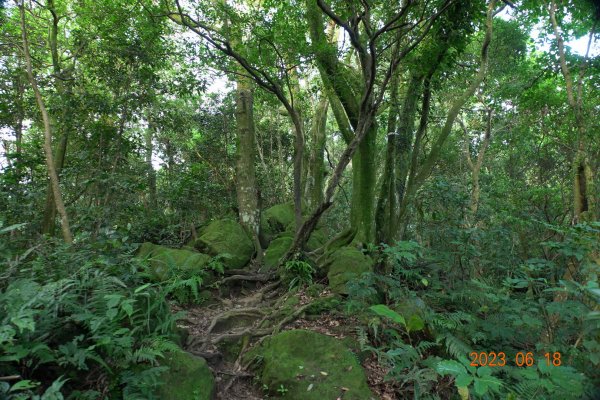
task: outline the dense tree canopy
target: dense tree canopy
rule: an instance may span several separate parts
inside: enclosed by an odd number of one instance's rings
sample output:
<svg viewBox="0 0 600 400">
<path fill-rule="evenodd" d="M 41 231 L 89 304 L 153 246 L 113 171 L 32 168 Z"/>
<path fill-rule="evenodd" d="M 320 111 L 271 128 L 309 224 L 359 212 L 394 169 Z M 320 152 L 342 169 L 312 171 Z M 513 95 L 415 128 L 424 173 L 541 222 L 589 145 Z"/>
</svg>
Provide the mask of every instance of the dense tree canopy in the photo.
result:
<svg viewBox="0 0 600 400">
<path fill-rule="evenodd" d="M 0 0 L 0 399 L 182 398 L 215 394 L 224 399 L 271 397 L 362 398 L 367 392 L 378 398 L 504 399 L 600 397 L 600 289 L 597 282 L 600 269 L 600 6 L 593 0 L 276 0 L 96 0 Z M 269 346 L 276 346 L 290 325 L 348 339 L 367 376 L 364 388 L 312 381 L 295 391 L 302 378 L 285 381 L 268 374 Z M 222 374 L 215 385 L 204 383 L 186 395 L 166 393 L 180 348 L 207 359 L 213 374 Z M 324 380 L 337 379 L 332 371 L 320 371 Z M 339 395 L 318 386 L 343 387 Z M 284 356 L 296 360 L 291 344 Z"/>
</svg>

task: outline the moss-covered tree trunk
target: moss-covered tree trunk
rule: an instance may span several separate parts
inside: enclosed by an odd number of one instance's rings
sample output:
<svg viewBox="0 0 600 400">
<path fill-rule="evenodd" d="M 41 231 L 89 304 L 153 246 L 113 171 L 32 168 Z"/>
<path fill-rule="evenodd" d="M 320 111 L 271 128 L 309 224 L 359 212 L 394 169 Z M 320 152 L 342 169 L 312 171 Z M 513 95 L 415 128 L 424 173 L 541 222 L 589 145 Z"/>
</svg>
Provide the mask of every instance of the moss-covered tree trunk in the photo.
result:
<svg viewBox="0 0 600 400">
<path fill-rule="evenodd" d="M 325 170 L 324 159 L 324 155 L 326 140 L 326 125 L 329 102 L 324 95 L 319 101 L 316 108 L 309 134 L 310 140 L 310 150 L 307 154 L 305 188 L 306 212 L 312 212 L 323 200 L 323 190 Z"/>
<path fill-rule="evenodd" d="M 253 112 L 253 97 L 251 80 L 239 75 L 237 80 L 236 97 L 237 146 L 236 175 L 236 190 L 240 222 L 251 236 L 256 249 L 256 256 L 260 260 L 262 256 L 262 251 L 259 239 L 260 213 L 258 206 L 258 194 L 255 170 L 255 130 Z"/>
<path fill-rule="evenodd" d="M 374 221 L 376 182 L 376 144 L 377 124 L 373 122 L 366 135 L 359 145 L 357 150 L 352 159 L 352 179 L 351 220 L 351 227 L 356 233 L 354 239 L 355 242 L 364 244 L 374 242 L 375 238 L 374 231 Z"/>
<path fill-rule="evenodd" d="M 341 63 L 337 57 L 336 43 L 332 43 L 323 30 L 323 21 L 321 13 L 317 5 L 309 1 L 307 3 L 311 39 L 315 45 L 314 49 L 317 63 L 321 78 L 327 91 L 335 118 L 344 139 L 348 145 L 354 139 L 355 133 L 362 129 L 365 133 L 364 137 L 356 148 L 352 158 L 352 171 L 353 187 L 350 217 L 351 229 L 355 232 L 354 241 L 365 243 L 373 242 L 375 238 L 374 228 L 376 173 L 376 141 L 377 127 L 374 120 L 363 116 L 361 122 L 360 109 L 361 100 L 364 94 L 365 87 L 359 72 Z M 368 120 L 368 124 L 363 123 Z"/>
<path fill-rule="evenodd" d="M 420 75 L 412 74 L 410 78 L 401 110 L 397 109 L 398 97 L 393 91 L 397 88 L 397 82 L 393 82 L 389 90 L 392 90 L 390 115 L 388 119 L 388 139 L 384 174 L 380 190 L 376 216 L 377 232 L 377 242 L 391 243 L 399 238 L 398 213 L 398 207 L 404 196 L 406 181 L 410 168 L 414 131 L 414 123 L 418 99 L 421 94 L 422 79 Z"/>
</svg>

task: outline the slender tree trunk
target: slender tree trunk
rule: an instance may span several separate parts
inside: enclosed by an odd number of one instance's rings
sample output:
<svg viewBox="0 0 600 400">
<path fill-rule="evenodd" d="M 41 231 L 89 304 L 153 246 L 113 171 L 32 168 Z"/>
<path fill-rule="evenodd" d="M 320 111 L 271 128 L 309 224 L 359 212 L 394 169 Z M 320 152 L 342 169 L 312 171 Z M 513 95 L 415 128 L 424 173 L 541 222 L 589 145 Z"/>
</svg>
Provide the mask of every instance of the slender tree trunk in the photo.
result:
<svg viewBox="0 0 600 400">
<path fill-rule="evenodd" d="M 560 32 L 556 15 L 556 2 L 552 0 L 549 6 L 550 21 L 556 38 L 559 56 L 561 71 L 565 81 L 568 102 L 575 119 L 575 125 L 577 136 L 577 151 L 573 163 L 574 186 L 573 201 L 573 219 L 575 223 L 587 220 L 592 221 L 596 220 L 596 204 L 593 175 L 587 152 L 587 133 L 583 105 L 583 81 L 589 58 L 589 51 L 596 26 L 594 25 L 590 33 L 585 57 L 579 71 L 578 81 L 575 83 L 568 65 L 567 65 L 564 47 L 564 40 Z"/>
<path fill-rule="evenodd" d="M 589 59 L 589 52 L 596 25 L 590 30 L 586 54 L 579 70 L 578 81 L 575 83 L 566 60 L 564 45 L 564 40 L 560 32 L 556 12 L 556 0 L 551 0 L 548 6 L 550 21 L 557 43 L 560 66 L 565 83 L 568 103 L 575 120 L 575 130 L 577 137 L 577 150 L 572 164 L 573 184 L 573 224 L 597 220 L 596 209 L 597 204 L 595 195 L 594 178 L 588 155 L 587 142 L 587 130 L 583 106 L 583 80 Z M 542 335 L 542 341 L 547 343 L 552 341 L 554 330 L 559 321 L 558 313 L 549 316 L 548 326 Z M 566 281 L 573 281 L 580 269 L 580 263 L 572 259 L 568 264 L 562 278 Z M 567 291 L 562 291 L 555 294 L 554 302 L 561 302 L 566 300 L 568 296 Z M 598 254 L 592 254 L 592 258 L 599 259 Z"/>
<path fill-rule="evenodd" d="M 471 181 L 472 187 L 468 211 L 466 217 L 466 226 L 471 227 L 475 225 L 477 220 L 476 215 L 479 207 L 480 191 L 480 186 L 479 179 L 480 173 L 485 157 L 486 151 L 489 146 L 491 139 L 492 122 L 493 110 L 489 108 L 486 111 L 486 126 L 483 140 L 479 147 L 475 161 L 473 163 L 470 152 L 470 138 L 464 124 L 460 120 L 465 136 L 465 158 L 471 172 Z"/>
<path fill-rule="evenodd" d="M 396 147 L 397 134 L 396 129 L 399 110 L 398 91 L 400 75 L 396 74 L 392 79 L 390 85 L 390 105 L 387 124 L 387 136 L 386 153 L 383 174 L 381 180 L 381 185 L 375 215 L 375 237 L 377 243 L 389 243 L 390 231 L 390 222 L 388 219 L 390 214 L 390 210 L 393 210 L 395 205 L 395 194 L 392 186 L 394 171 L 394 162 L 396 151 Z"/>
<path fill-rule="evenodd" d="M 148 184 L 149 202 L 152 207 L 156 209 L 157 205 L 156 171 L 154 169 L 152 162 L 153 148 L 153 141 L 155 129 L 156 129 L 152 118 L 148 112 L 148 127 L 145 132 L 145 160 L 148 173 Z"/>
<path fill-rule="evenodd" d="M 64 165 L 66 154 L 70 128 L 69 113 L 70 108 L 67 105 L 69 91 L 61 77 L 63 71 L 60 63 L 60 59 L 58 51 L 58 28 L 59 18 L 56 12 L 55 7 L 54 0 L 47 0 L 47 8 L 52 15 L 52 21 L 49 42 L 50 46 L 53 70 L 55 77 L 55 87 L 62 103 L 62 114 L 59 119 L 54 125 L 59 127 L 60 139 L 54 151 L 55 169 L 59 180 Z M 47 186 L 45 208 L 42 224 L 42 233 L 52 236 L 55 234 L 55 223 L 57 210 L 55 204 L 51 182 Z"/>
<path fill-rule="evenodd" d="M 16 91 L 15 96 L 15 116 L 14 122 L 15 140 L 17 160 L 20 161 L 22 154 L 23 122 L 25 117 L 24 112 L 24 101 L 25 83 L 23 82 L 22 67 L 22 60 L 21 56 L 17 55 L 17 70 L 13 80 Z"/>
<path fill-rule="evenodd" d="M 431 149 L 417 170 L 416 152 L 420 145 L 418 142 L 422 136 L 427 124 L 427 115 L 429 108 L 429 84 L 430 76 L 425 79 L 425 92 L 423 101 L 424 107 L 427 113 L 422 113 L 421 120 L 414 147 L 412 160 L 412 164 L 405 191 L 400 206 L 398 218 L 401 226 L 405 226 L 408 207 L 419 189 L 431 173 L 437 162 L 441 154 L 444 145 L 447 139 L 450 135 L 455 121 L 461 109 L 467 101 L 471 98 L 486 76 L 487 70 L 489 45 L 492 39 L 493 21 L 493 14 L 496 0 L 492 0 L 488 5 L 486 23 L 486 31 L 481 50 L 480 68 L 470 85 L 454 100 L 447 114 L 445 122 L 440 133 L 432 144 Z"/>
<path fill-rule="evenodd" d="M 294 135 L 293 191 L 293 195 L 295 216 L 295 229 L 297 233 L 303 222 L 302 190 L 303 184 L 303 166 L 305 145 L 304 136 L 304 127 L 300 99 L 300 92 L 299 81 L 296 69 L 291 67 L 290 74 L 290 94 L 291 96 L 290 107 L 287 111 L 292 122 Z"/>
<path fill-rule="evenodd" d="M 236 178 L 236 188 L 240 222 L 252 237 L 256 250 L 256 257 L 259 263 L 262 259 L 262 248 L 259 240 L 260 212 L 258 205 L 258 191 L 255 174 L 255 132 L 253 112 L 253 96 L 251 82 L 243 76 L 239 76 L 237 80 L 236 101 L 237 143 Z"/>
<path fill-rule="evenodd" d="M 61 218 L 61 228 L 65 242 L 69 244 L 73 242 L 72 234 L 70 230 L 69 221 L 63 201 L 60 189 L 58 177 L 55 167 L 55 163 L 52 152 L 52 130 L 49 116 L 44 101 L 42 97 L 36 80 L 33 74 L 31 56 L 29 50 L 29 45 L 27 37 L 25 15 L 25 5 L 17 3 L 20 11 L 22 35 L 23 47 L 25 57 L 27 74 L 35 96 L 36 101 L 42 117 L 44 128 L 44 149 L 48 173 L 52 188 L 55 205 Z"/>
<path fill-rule="evenodd" d="M 382 191 L 380 195 L 387 200 L 386 208 L 381 210 L 382 214 L 376 219 L 382 222 L 380 241 L 390 244 L 399 238 L 399 227 L 398 214 L 399 206 L 404 196 L 407 176 L 410 168 L 414 131 L 414 122 L 417 109 L 417 102 L 421 92 L 423 78 L 419 75 L 411 74 L 401 111 L 392 136 L 388 136 L 388 149 L 386 156 L 392 158 L 385 163 L 391 168 L 386 194 Z"/>
</svg>

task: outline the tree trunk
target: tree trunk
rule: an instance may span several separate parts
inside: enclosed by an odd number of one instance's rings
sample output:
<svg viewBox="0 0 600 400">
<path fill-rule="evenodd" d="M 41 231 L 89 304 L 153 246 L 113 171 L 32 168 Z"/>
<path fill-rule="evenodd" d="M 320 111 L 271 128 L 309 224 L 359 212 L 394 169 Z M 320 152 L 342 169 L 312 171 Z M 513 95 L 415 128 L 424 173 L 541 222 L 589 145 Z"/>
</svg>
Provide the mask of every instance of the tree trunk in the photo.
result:
<svg viewBox="0 0 600 400">
<path fill-rule="evenodd" d="M 145 132 L 145 160 L 148 173 L 148 187 L 149 203 L 151 207 L 156 208 L 157 206 L 156 172 L 154 169 L 152 162 L 153 146 L 153 140 L 155 129 L 155 124 L 148 112 L 148 127 Z"/>
<path fill-rule="evenodd" d="M 350 220 L 352 229 L 356 231 L 355 242 L 365 244 L 374 242 L 375 238 L 374 231 L 374 215 L 376 184 L 376 144 L 377 124 L 373 122 L 368 129 L 364 138 L 358 146 L 357 150 L 352 158 L 352 172 L 353 182 Z"/>
<path fill-rule="evenodd" d="M 322 96 L 317 105 L 311 126 L 310 135 L 311 145 L 307 165 L 307 172 L 305 190 L 306 208 L 306 212 L 312 212 L 323 201 L 323 190 L 325 169 L 324 160 L 324 155 L 326 140 L 326 127 L 329 102 L 326 96 Z"/>
<path fill-rule="evenodd" d="M 20 11 L 23 47 L 25 56 L 27 75 L 34 93 L 36 101 L 42 117 L 44 128 L 44 150 L 46 158 L 46 163 L 55 205 L 61 218 L 61 227 L 64 239 L 66 243 L 70 244 L 73 240 L 68 218 L 60 190 L 59 182 L 52 151 L 52 130 L 49 116 L 45 104 L 38 87 L 37 82 L 33 74 L 32 64 L 26 30 L 25 13 L 25 5 L 16 3 Z"/>
<path fill-rule="evenodd" d="M 552 0 L 548 6 L 550 21 L 557 43 L 560 67 L 565 83 L 568 103 L 575 119 L 575 130 L 577 137 L 577 150 L 572 164 L 573 184 L 573 224 L 589 221 L 596 221 L 596 203 L 593 172 L 589 160 L 587 148 L 587 130 L 583 106 L 583 80 L 589 59 L 589 51 L 596 25 L 594 25 L 589 35 L 587 50 L 583 63 L 580 67 L 576 90 L 574 81 L 565 57 L 564 41 L 559 29 L 558 21 L 556 17 L 556 2 Z M 554 314 L 549 317 L 547 327 L 542 336 L 542 342 L 547 343 L 552 341 L 554 330 L 559 321 L 559 314 Z M 579 271 L 580 263 L 572 258 L 568 264 L 562 279 L 566 281 L 573 281 Z M 559 291 L 554 298 L 555 303 L 567 300 L 568 295 L 567 291 Z M 591 254 L 592 258 L 599 259 L 598 254 Z"/>
<path fill-rule="evenodd" d="M 492 109 L 488 108 L 486 111 L 486 125 L 484 138 L 478 150 L 475 162 L 472 161 L 470 153 L 470 138 L 467 130 L 461 120 L 461 123 L 465 136 L 465 158 L 471 172 L 471 179 L 472 187 L 468 211 L 466 217 L 466 227 L 473 227 L 476 223 L 476 215 L 479 207 L 480 189 L 479 179 L 481 168 L 483 165 L 485 154 L 491 140 L 492 116 Z"/>
<path fill-rule="evenodd" d="M 419 140 L 414 141 L 414 123 L 417 110 L 417 102 L 423 91 L 423 75 L 413 73 L 410 77 L 401 112 L 393 105 L 389 113 L 395 112 L 396 118 L 399 114 L 398 121 L 388 121 L 388 140 L 384 176 L 381 189 L 376 220 L 379 226 L 377 230 L 378 234 L 378 241 L 390 244 L 402 237 L 401 222 L 398 217 L 400 211 L 400 207 L 406 191 L 406 181 L 412 166 L 413 156 L 417 156 Z M 428 112 L 428 103 L 424 102 L 421 112 L 425 116 Z M 398 102 L 397 96 L 392 96 L 391 101 Z M 435 70 L 435 66 L 431 72 Z"/>
<path fill-rule="evenodd" d="M 471 98 L 486 76 L 487 70 L 489 45 L 492 39 L 493 23 L 493 14 L 496 0 L 492 0 L 487 6 L 486 30 L 484 40 L 482 44 L 479 70 L 470 85 L 453 101 L 447 114 L 445 122 L 440 133 L 433 142 L 429 152 L 417 170 L 417 152 L 420 146 L 419 142 L 423 136 L 427 123 L 427 115 L 429 111 L 430 81 L 431 75 L 425 78 L 425 87 L 423 99 L 423 109 L 419 129 L 416 136 L 411 164 L 411 169 L 399 210 L 398 218 L 400 227 L 406 226 L 406 219 L 408 207 L 414 198 L 418 189 L 422 186 L 433 170 L 440 156 L 445 143 L 452 132 L 453 125 L 461 109 L 467 101 Z M 401 236 L 404 232 L 400 232 Z"/>
<path fill-rule="evenodd" d="M 375 235 L 376 243 L 389 243 L 390 233 L 390 223 L 389 219 L 390 211 L 394 209 L 395 204 L 395 194 L 392 185 L 394 170 L 394 164 L 397 134 L 396 129 L 399 110 L 398 91 L 400 75 L 396 74 L 392 79 L 390 85 L 390 106 L 387 124 L 387 136 L 386 153 L 384 167 L 375 215 Z"/>
<path fill-rule="evenodd" d="M 256 257 L 259 263 L 262 259 L 262 248 L 259 240 L 260 212 L 258 205 L 258 192 L 255 174 L 255 132 L 253 112 L 253 96 L 251 82 L 243 76 L 238 76 L 236 94 L 237 150 L 236 171 L 236 187 L 240 224 L 251 234 L 256 250 Z"/>
<path fill-rule="evenodd" d="M 59 179 L 64 165 L 70 128 L 69 117 L 69 112 L 70 108 L 66 104 L 69 97 L 68 90 L 64 81 L 60 78 L 63 73 L 58 52 L 58 27 L 59 19 L 55 9 L 54 0 L 47 0 L 47 8 L 52 15 L 52 22 L 49 42 L 51 53 L 53 72 L 55 76 L 55 88 L 62 104 L 62 114 L 59 120 L 54 123 L 58 126 L 61 133 L 60 139 L 54 152 L 55 167 L 56 173 Z M 55 223 L 57 210 L 55 204 L 53 190 L 50 182 L 47 187 L 45 207 L 41 230 L 43 234 L 53 236 L 55 233 Z"/>
</svg>

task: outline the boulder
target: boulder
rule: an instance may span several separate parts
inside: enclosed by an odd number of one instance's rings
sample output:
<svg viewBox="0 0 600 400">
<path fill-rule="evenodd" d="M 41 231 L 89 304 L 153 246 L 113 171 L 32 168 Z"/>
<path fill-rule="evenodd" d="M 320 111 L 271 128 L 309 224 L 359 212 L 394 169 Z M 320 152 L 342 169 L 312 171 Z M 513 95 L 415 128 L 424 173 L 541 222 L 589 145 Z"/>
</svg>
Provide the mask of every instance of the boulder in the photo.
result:
<svg viewBox="0 0 600 400">
<path fill-rule="evenodd" d="M 347 294 L 347 290 L 346 285 L 349 281 L 358 277 L 365 272 L 371 272 L 373 269 L 373 262 L 371 258 L 354 247 L 341 247 L 329 256 L 330 263 L 327 275 L 329 282 L 329 286 L 334 293 Z"/>
<path fill-rule="evenodd" d="M 161 365 L 168 366 L 169 370 L 163 373 L 161 377 L 163 384 L 157 397 L 163 400 L 211 400 L 214 394 L 215 384 L 213 375 L 207 364 L 206 360 L 202 358 L 194 356 L 186 352 L 185 351 L 167 353 L 164 360 L 161 361 Z"/>
<path fill-rule="evenodd" d="M 146 242 L 140 248 L 138 252 L 138 257 L 144 258 L 148 258 L 150 263 L 150 272 L 154 280 L 159 281 L 163 281 L 170 278 L 170 271 L 174 269 L 189 269 L 192 274 L 201 274 L 212 258 L 208 255 L 192 251 L 180 249 L 172 249 L 167 247 Z"/>
<path fill-rule="evenodd" d="M 294 222 L 295 217 L 294 214 L 294 208 L 292 204 L 287 203 L 283 204 L 279 204 L 271 207 L 265 210 L 261 213 L 260 236 L 261 244 L 266 248 L 274 238 L 279 234 L 285 231 L 287 226 Z"/>
<path fill-rule="evenodd" d="M 313 231 L 306 244 L 306 249 L 311 252 L 322 247 L 327 241 L 327 235 L 323 229 L 317 229 Z"/>
<path fill-rule="evenodd" d="M 368 387 L 365 374 L 355 355 L 340 341 L 332 337 L 306 330 L 291 330 L 280 333 L 265 340 L 256 348 L 250 351 L 247 356 L 261 361 L 257 363 L 257 375 L 264 386 L 273 397 L 280 398 L 311 400 L 319 400 L 343 398 L 345 400 L 367 400 L 376 398 Z"/>
<path fill-rule="evenodd" d="M 291 247 L 293 240 L 290 236 L 283 236 L 275 239 L 271 242 L 264 255 L 264 265 L 267 270 L 275 268 L 279 260 L 287 251 Z"/>
<path fill-rule="evenodd" d="M 220 255 L 229 255 L 223 259 L 223 263 L 226 269 L 235 269 L 244 267 L 251 259 L 255 249 L 251 239 L 240 224 L 235 221 L 227 219 L 217 220 L 212 222 L 201 230 L 199 236 L 195 242 L 194 247 L 201 252 L 209 254 L 213 256 Z"/>
</svg>

